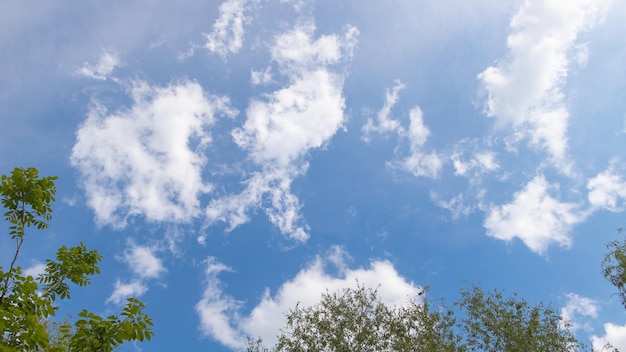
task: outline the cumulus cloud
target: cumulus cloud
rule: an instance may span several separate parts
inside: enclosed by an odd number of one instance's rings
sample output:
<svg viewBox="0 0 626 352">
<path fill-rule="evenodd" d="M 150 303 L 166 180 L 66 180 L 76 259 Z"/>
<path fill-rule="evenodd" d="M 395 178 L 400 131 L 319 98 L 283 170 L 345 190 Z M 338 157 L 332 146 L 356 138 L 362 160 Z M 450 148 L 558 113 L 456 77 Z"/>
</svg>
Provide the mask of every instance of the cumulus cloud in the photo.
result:
<svg viewBox="0 0 626 352">
<path fill-rule="evenodd" d="M 246 8 L 247 0 L 227 0 L 220 5 L 219 10 L 219 17 L 214 24 L 212 32 L 205 36 L 207 40 L 205 46 L 209 51 L 216 53 L 225 58 L 229 54 L 237 53 L 241 49 L 243 42 L 244 26 L 249 20 L 245 14 Z"/>
<path fill-rule="evenodd" d="M 124 261 L 129 267 L 139 278 L 144 279 L 158 278 L 163 273 L 166 271 L 161 259 L 156 256 L 155 249 L 151 247 L 142 246 L 131 244 L 130 247 L 125 250 L 123 256 Z"/>
<path fill-rule="evenodd" d="M 570 168 L 567 158 L 567 133 L 569 114 L 563 101 L 562 87 L 568 74 L 569 54 L 580 32 L 591 28 L 601 21 L 608 7 L 609 0 L 575 0 L 562 3 L 527 0 L 511 22 L 512 33 L 508 36 L 507 43 L 509 50 L 508 57 L 480 73 L 478 77 L 481 81 L 488 95 L 485 107 L 486 115 L 495 117 L 497 127 L 512 126 L 515 131 L 514 142 L 529 136 L 531 144 L 547 150 L 553 160 L 563 172 L 568 173 Z"/>
<path fill-rule="evenodd" d="M 550 195 L 550 189 L 556 189 L 559 185 L 549 184 L 543 176 L 536 176 L 520 191 L 514 194 L 513 200 L 507 204 L 490 207 L 484 223 L 488 236 L 503 240 L 510 241 L 517 237 L 521 240 L 535 253 L 542 254 L 552 242 L 568 248 L 571 244 L 571 239 L 569 235 L 572 226 L 584 220 L 584 215 L 577 204 L 562 202 Z"/>
<path fill-rule="evenodd" d="M 142 82 L 136 82 L 129 91 L 133 106 L 113 112 L 107 111 L 105 107 L 95 101 L 85 121 L 78 129 L 76 142 L 71 155 L 71 164 L 80 171 L 82 185 L 86 192 L 88 205 L 93 209 L 98 223 L 124 227 L 128 216 L 141 215 L 151 221 L 185 222 L 200 214 L 199 196 L 211 191 L 212 185 L 202 179 L 202 170 L 207 161 L 202 151 L 212 141 L 208 129 L 213 124 L 216 114 L 235 114 L 228 107 L 228 99 L 206 95 L 199 84 L 189 81 L 183 81 L 166 87 L 155 87 Z"/>
<path fill-rule="evenodd" d="M 592 347 L 596 350 L 601 351 L 604 346 L 609 343 L 614 347 L 621 351 L 626 350 L 626 325 L 621 326 L 611 323 L 604 323 L 604 332 L 606 333 L 602 336 L 597 336 L 595 335 L 591 336 Z"/>
<path fill-rule="evenodd" d="M 289 83 L 286 87 L 270 93 L 262 99 L 253 99 L 246 112 L 247 117 L 242 127 L 235 129 L 231 134 L 239 147 L 248 152 L 249 158 L 258 170 L 245 181 L 246 187 L 240 194 L 230 195 L 211 201 L 205 212 L 209 222 L 222 221 L 227 223 L 230 229 L 248 221 L 248 212 L 254 208 L 262 208 L 276 227 L 284 234 L 291 238 L 302 241 L 308 238 L 308 227 L 300 215 L 300 201 L 290 190 L 293 179 L 305 173 L 308 165 L 304 159 L 311 150 L 323 147 L 343 125 L 345 118 L 343 112 L 345 104 L 342 92 L 344 76 L 334 72 L 328 67 L 350 56 L 356 41 L 357 30 L 349 26 L 344 35 L 325 35 L 313 40 L 314 28 L 313 24 L 304 24 L 276 37 L 270 51 L 274 62 L 278 63 L 279 71 L 287 77 Z"/>
<path fill-rule="evenodd" d="M 100 57 L 97 63 L 92 64 L 85 62 L 82 67 L 77 70 L 75 74 L 79 76 L 101 80 L 106 80 L 112 72 L 120 63 L 119 58 L 117 54 L 111 51 L 104 51 Z"/>
<path fill-rule="evenodd" d="M 592 207 L 596 209 L 601 208 L 616 212 L 623 210 L 623 205 L 626 198 L 626 181 L 623 180 L 621 174 L 617 169 L 617 164 L 614 160 L 611 164 L 608 169 L 600 173 L 588 181 L 587 188 L 589 190 L 588 199 Z"/>
<path fill-rule="evenodd" d="M 567 303 L 561 310 L 561 315 L 564 321 L 570 322 L 572 331 L 580 329 L 588 330 L 592 329 L 590 325 L 584 322 L 584 318 L 592 318 L 594 319 L 598 317 L 598 304 L 595 300 L 573 293 L 569 293 L 566 295 L 567 299 Z"/>
<path fill-rule="evenodd" d="M 116 279 L 115 285 L 114 292 L 107 298 L 106 303 L 112 303 L 118 305 L 124 304 L 127 298 L 132 297 L 136 298 L 141 296 L 147 292 L 147 286 L 139 280 L 132 281 L 128 283 L 124 283 Z"/>
<path fill-rule="evenodd" d="M 308 307 L 319 302 L 323 293 L 337 291 L 347 287 L 355 288 L 357 283 L 372 288 L 379 287 L 378 292 L 382 301 L 391 306 L 404 306 L 420 291 L 420 287 L 400 276 L 391 263 L 387 261 L 371 261 L 369 268 L 348 269 L 345 265 L 345 258 L 340 258 L 346 253 L 340 248 L 333 248 L 328 257 L 318 257 L 292 279 L 282 284 L 274 295 L 267 289 L 259 303 L 246 315 L 241 314 L 241 303 L 223 293 L 217 274 L 230 269 L 210 258 L 207 269 L 207 288 L 203 297 L 196 307 L 201 319 L 201 331 L 231 348 L 240 348 L 246 336 L 260 337 L 267 343 L 272 344 L 281 328 L 286 325 L 284 313 L 299 303 L 301 307 Z M 329 265 L 336 265 L 338 275 L 331 275 L 326 271 Z"/>
</svg>

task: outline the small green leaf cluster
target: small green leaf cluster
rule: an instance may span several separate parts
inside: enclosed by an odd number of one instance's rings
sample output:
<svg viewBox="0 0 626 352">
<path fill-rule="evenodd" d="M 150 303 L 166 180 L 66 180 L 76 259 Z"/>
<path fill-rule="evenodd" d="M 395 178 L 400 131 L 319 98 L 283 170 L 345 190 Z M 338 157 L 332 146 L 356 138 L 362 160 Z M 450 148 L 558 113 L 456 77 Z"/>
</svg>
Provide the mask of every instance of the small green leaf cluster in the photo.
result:
<svg viewBox="0 0 626 352">
<path fill-rule="evenodd" d="M 626 307 L 626 239 L 622 241 L 612 241 L 607 246 L 608 251 L 602 263 L 602 273 L 607 280 L 618 289 L 618 294 L 625 309 Z"/>
<path fill-rule="evenodd" d="M 10 176 L 2 175 L 0 189 L 1 203 L 6 208 L 5 219 L 9 224 L 9 235 L 16 243 L 15 252 L 8 268 L 0 267 L 0 337 L 0 351 L 111 351 L 127 341 L 140 341 L 149 340 L 153 335 L 151 318 L 144 312 L 145 306 L 141 301 L 130 297 L 120 316 L 111 315 L 106 319 L 84 309 L 78 315 L 79 319 L 72 325 L 67 319 L 60 323 L 51 320 L 57 309 L 55 303 L 57 299 L 71 299 L 69 282 L 80 287 L 90 285 L 90 276 L 101 273 L 98 264 L 103 257 L 95 250 L 90 250 L 82 243 L 74 247 L 63 246 L 58 249 L 55 260 L 47 260 L 45 270 L 39 277 L 23 276 L 20 265 L 15 265 L 26 237 L 26 228 L 33 226 L 40 230 L 47 228 L 52 216 L 52 204 L 56 190 L 54 183 L 56 177 L 40 177 L 37 168 L 15 168 Z"/>
</svg>

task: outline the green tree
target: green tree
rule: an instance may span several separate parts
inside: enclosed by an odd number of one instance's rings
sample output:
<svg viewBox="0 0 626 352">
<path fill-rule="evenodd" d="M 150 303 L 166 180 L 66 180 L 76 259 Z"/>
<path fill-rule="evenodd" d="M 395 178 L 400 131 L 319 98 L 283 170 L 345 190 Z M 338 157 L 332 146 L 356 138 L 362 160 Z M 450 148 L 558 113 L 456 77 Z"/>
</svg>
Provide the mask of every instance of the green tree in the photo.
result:
<svg viewBox="0 0 626 352">
<path fill-rule="evenodd" d="M 47 228 L 52 216 L 52 203 L 55 199 L 56 190 L 54 182 L 57 178 L 52 176 L 40 177 L 37 168 L 15 168 L 10 176 L 2 175 L 0 189 L 1 202 L 6 211 L 4 215 L 9 225 L 9 235 L 16 245 L 8 269 L 0 268 L 0 332 L 0 350 L 31 351 L 43 350 L 50 351 L 111 351 L 128 341 L 149 339 L 153 336 L 151 320 L 144 311 L 144 304 L 131 297 L 120 315 L 103 318 L 91 312 L 84 310 L 78 314 L 79 319 L 72 325 L 67 321 L 57 323 L 51 320 L 57 309 L 55 302 L 59 299 L 70 299 L 70 283 L 80 286 L 90 285 L 90 277 L 100 272 L 98 264 L 103 257 L 95 250 L 88 250 L 84 244 L 69 248 L 64 246 L 58 249 L 55 260 L 47 260 L 45 272 L 35 279 L 31 276 L 24 276 L 17 262 L 21 250 L 26 238 L 26 229 L 32 227 L 42 230 Z"/>
</svg>

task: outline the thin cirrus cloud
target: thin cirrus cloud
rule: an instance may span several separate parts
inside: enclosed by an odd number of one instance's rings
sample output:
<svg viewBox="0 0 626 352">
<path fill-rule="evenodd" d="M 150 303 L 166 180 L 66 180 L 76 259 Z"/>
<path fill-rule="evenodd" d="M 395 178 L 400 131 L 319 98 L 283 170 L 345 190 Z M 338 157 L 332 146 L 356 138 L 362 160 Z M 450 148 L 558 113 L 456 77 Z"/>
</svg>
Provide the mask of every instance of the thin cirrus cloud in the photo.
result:
<svg viewBox="0 0 626 352">
<path fill-rule="evenodd" d="M 286 324 L 284 313 L 299 303 L 301 307 L 308 307 L 319 302 L 321 295 L 327 292 L 331 293 L 346 288 L 354 288 L 358 284 L 371 288 L 378 288 L 378 294 L 382 301 L 388 305 L 397 307 L 405 305 L 420 291 L 420 287 L 402 277 L 389 261 L 379 260 L 372 261 L 368 268 L 349 269 L 345 264 L 346 252 L 340 247 L 332 247 L 327 256 L 318 256 L 314 261 L 298 272 L 294 278 L 283 283 L 273 296 L 267 288 L 258 304 L 246 315 L 241 312 L 243 303 L 224 293 L 218 276 L 221 272 L 233 270 L 211 257 L 207 258 L 205 274 L 206 286 L 203 296 L 196 306 L 196 310 L 200 318 L 200 329 L 202 333 L 213 338 L 229 348 L 236 349 L 245 348 L 245 336 L 254 338 L 261 337 L 266 344 L 275 343 L 276 336 Z M 326 271 L 330 265 L 338 271 L 338 275 L 331 275 Z"/>
<path fill-rule="evenodd" d="M 142 215 L 150 221 L 187 222 L 200 213 L 199 195 L 210 192 L 213 186 L 202 179 L 202 170 L 207 161 L 203 153 L 204 148 L 212 141 L 208 130 L 218 114 L 233 115 L 234 111 L 228 107 L 228 99 L 206 95 L 199 84 L 189 81 L 183 81 L 166 87 L 151 86 L 144 82 L 135 82 L 129 92 L 133 102 L 132 107 L 110 112 L 96 101 L 90 110 L 86 120 L 78 129 L 76 142 L 71 155 L 71 164 L 80 171 L 82 184 L 86 192 L 88 205 L 93 209 L 98 223 L 125 227 L 127 216 Z"/>
<path fill-rule="evenodd" d="M 565 2 L 527 1 L 511 21 L 510 25 L 513 31 L 507 38 L 508 56 L 483 71 L 478 77 L 488 95 L 485 107 L 486 114 L 496 118 L 496 126 L 500 127 L 511 126 L 514 131 L 511 139 L 514 143 L 524 138 L 530 138 L 530 144 L 546 150 L 557 167 L 566 174 L 571 174 L 571 164 L 567 156 L 567 134 L 569 114 L 565 104 L 562 89 L 568 74 L 569 54 L 580 32 L 590 29 L 597 23 L 601 22 L 608 8 L 609 1 L 577 0 Z"/>
<path fill-rule="evenodd" d="M 309 238 L 308 226 L 300 214 L 300 202 L 290 189 L 293 179 L 305 173 L 309 164 L 304 160 L 310 151 L 325 146 L 343 125 L 345 119 L 343 110 L 345 105 L 342 89 L 345 75 L 331 71 L 331 66 L 349 58 L 356 43 L 357 29 L 349 26 L 343 36 L 332 34 L 313 39 L 314 24 L 306 23 L 275 37 L 271 50 L 272 61 L 276 62 L 281 73 L 287 77 L 289 83 L 286 87 L 268 94 L 262 99 L 253 99 L 246 112 L 247 118 L 243 125 L 232 132 L 235 143 L 242 149 L 248 152 L 249 158 L 257 172 L 245 181 L 246 187 L 241 193 L 222 197 L 211 201 L 205 213 L 210 224 L 219 221 L 228 223 L 228 229 L 232 229 L 249 220 L 248 214 L 252 209 L 260 207 L 265 211 L 269 219 L 285 236 L 302 242 Z"/>
</svg>

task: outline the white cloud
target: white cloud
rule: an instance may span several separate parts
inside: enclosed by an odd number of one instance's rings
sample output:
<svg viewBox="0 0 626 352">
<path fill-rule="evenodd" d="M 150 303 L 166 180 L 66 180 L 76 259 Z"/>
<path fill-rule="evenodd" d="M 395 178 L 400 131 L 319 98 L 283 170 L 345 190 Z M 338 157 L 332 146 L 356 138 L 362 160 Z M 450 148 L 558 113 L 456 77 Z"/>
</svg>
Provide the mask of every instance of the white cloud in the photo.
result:
<svg viewBox="0 0 626 352">
<path fill-rule="evenodd" d="M 499 206 L 490 206 L 484 225 L 487 230 L 487 235 L 501 240 L 510 241 L 516 237 L 522 240 L 532 251 L 540 254 L 544 253 L 548 246 L 553 242 L 568 248 L 571 244 L 569 233 L 572 226 L 584 220 L 584 214 L 578 210 L 578 204 L 561 202 L 550 195 L 550 190 L 558 187 L 548 184 L 543 176 L 537 176 L 520 191 L 516 193 L 510 203 Z"/>
<path fill-rule="evenodd" d="M 40 275 L 44 273 L 47 266 L 43 263 L 37 262 L 31 266 L 23 270 L 23 272 L 22 272 L 24 276 L 33 276 L 31 277 L 36 278 Z"/>
<path fill-rule="evenodd" d="M 389 117 L 391 110 L 398 100 L 398 96 L 400 91 L 407 87 L 400 81 L 396 80 L 392 88 L 386 90 L 384 105 L 378 113 L 376 122 L 370 118 L 368 118 L 367 123 L 362 128 L 363 134 L 363 138 L 367 143 L 370 139 L 370 134 L 375 132 L 380 133 L 390 132 L 395 131 L 402 135 L 403 129 L 398 120 Z"/>
<path fill-rule="evenodd" d="M 256 173 L 246 181 L 247 185 L 245 190 L 241 193 L 212 200 L 204 212 L 209 223 L 220 221 L 228 223 L 227 232 L 249 221 L 248 213 L 255 208 L 263 208 L 271 222 L 279 229 L 281 233 L 297 241 L 306 241 L 309 237 L 307 232 L 309 228 L 300 215 L 301 206 L 297 196 L 291 193 L 290 188 L 291 183 L 294 178 L 303 174 L 306 169 L 307 164 L 300 169 L 290 168 L 277 168 Z"/>
<path fill-rule="evenodd" d="M 284 234 L 301 242 L 308 238 L 308 227 L 300 215 L 300 201 L 290 190 L 293 179 L 305 173 L 308 166 L 304 159 L 311 150 L 323 147 L 343 125 L 345 118 L 343 112 L 345 104 L 342 92 L 344 76 L 330 71 L 328 65 L 339 63 L 344 57 L 349 57 L 356 42 L 357 30 L 349 26 L 343 37 L 335 35 L 324 35 L 313 41 L 314 26 L 306 23 L 276 37 L 271 48 L 272 60 L 278 63 L 279 71 L 286 75 L 289 81 L 289 86 L 266 95 L 264 99 L 253 99 L 246 112 L 247 118 L 243 126 L 234 130 L 232 134 L 237 145 L 248 152 L 249 158 L 259 170 L 246 180 L 246 188 L 239 194 L 226 196 L 212 201 L 207 208 L 205 213 L 209 222 L 224 221 L 230 230 L 248 221 L 248 212 L 254 208 L 262 208 L 276 227 Z"/>
<path fill-rule="evenodd" d="M 453 197 L 447 201 L 439 198 L 439 197 L 435 192 L 431 192 L 430 195 L 431 200 L 438 206 L 447 210 L 451 213 L 453 219 L 457 219 L 461 216 L 467 216 L 472 211 L 474 207 L 467 204 L 464 194 L 459 194 Z"/>
<path fill-rule="evenodd" d="M 118 305 L 125 303 L 125 300 L 130 297 L 136 298 L 141 296 L 147 292 L 147 287 L 140 281 L 134 281 L 127 283 L 123 283 L 116 279 L 115 285 L 114 292 L 107 298 L 106 303 L 112 303 Z"/>
<path fill-rule="evenodd" d="M 271 67 L 267 66 L 263 71 L 257 71 L 251 70 L 251 83 L 254 85 L 265 85 L 271 83 L 272 81 Z"/>
<path fill-rule="evenodd" d="M 268 96 L 268 100 L 253 100 L 250 104 L 247 111 L 247 119 L 243 127 L 234 131 L 233 136 L 237 144 L 245 150 L 249 150 L 254 161 L 259 164 L 269 163 L 282 167 L 290 164 L 300 158 L 311 149 L 322 147 L 342 127 L 344 120 L 343 110 L 344 106 L 344 99 L 341 92 L 343 79 L 325 70 L 314 70 L 305 74 L 300 77 L 288 87 L 277 91 Z"/>
<path fill-rule="evenodd" d="M 267 289 L 260 301 L 246 316 L 240 314 L 241 303 L 226 295 L 220 290 L 220 283 L 216 275 L 229 268 L 210 259 L 207 271 L 207 288 L 202 300 L 196 307 L 201 317 L 201 328 L 204 333 L 232 348 L 240 348 L 244 336 L 261 337 L 265 343 L 272 344 L 281 328 L 286 325 L 285 313 L 299 303 L 301 307 L 308 307 L 319 302 L 323 293 L 334 292 L 348 287 L 355 288 L 358 283 L 370 288 L 378 288 L 379 296 L 384 303 L 391 306 L 404 306 L 420 291 L 420 287 L 400 276 L 391 263 L 387 261 L 372 261 L 368 268 L 350 269 L 344 268 L 345 260 L 341 259 L 337 268 L 340 272 L 336 277 L 325 272 L 327 265 L 336 263 L 338 253 L 346 253 L 341 249 L 336 248 L 330 251 L 330 257 L 326 258 L 319 257 L 308 266 L 300 271 L 293 279 L 283 283 L 274 296 Z"/>
<path fill-rule="evenodd" d="M 587 188 L 589 190 L 588 199 L 593 208 L 603 208 L 615 212 L 620 212 L 623 208 L 623 204 L 626 199 L 626 183 L 616 169 L 617 167 L 616 163 L 614 160 L 607 170 L 600 173 L 588 181 Z"/>
<path fill-rule="evenodd" d="M 487 92 L 486 114 L 497 118 L 497 126 L 511 126 L 515 129 L 514 137 L 515 141 L 528 136 L 531 144 L 545 148 L 562 171 L 566 173 L 570 173 L 570 165 L 566 159 L 567 147 L 567 133 L 569 114 L 564 105 L 562 87 L 567 76 L 569 62 L 568 53 L 573 46 L 580 32 L 591 28 L 602 19 L 608 7 L 609 0 L 575 0 L 564 2 L 537 1 L 527 0 L 511 22 L 512 33 L 507 40 L 510 55 L 495 66 L 489 67 L 478 76 Z"/>
<path fill-rule="evenodd" d="M 213 30 L 210 34 L 206 35 L 207 41 L 205 45 L 207 49 L 224 57 L 231 53 L 237 53 L 242 46 L 243 42 L 244 28 L 244 24 L 250 20 L 244 15 L 247 0 L 227 0 L 220 5 L 219 10 L 219 17 L 213 25 Z"/>
<path fill-rule="evenodd" d="M 241 303 L 226 295 L 222 292 L 221 283 L 217 276 L 222 272 L 232 270 L 212 257 L 208 257 L 206 261 L 205 280 L 206 288 L 200 301 L 196 304 L 195 308 L 200 318 L 200 329 L 204 335 L 210 336 L 222 344 L 233 349 L 243 349 L 245 346 L 245 337 L 231 324 L 231 320 L 237 320 L 237 310 L 241 307 Z"/>
<path fill-rule="evenodd" d="M 119 64 L 119 58 L 117 54 L 111 51 L 104 51 L 96 64 L 92 64 L 85 62 L 81 68 L 76 71 L 76 75 L 95 79 L 100 80 L 106 80 L 112 72 Z"/>
<path fill-rule="evenodd" d="M 151 279 L 158 279 L 163 273 L 167 271 L 163 264 L 161 259 L 156 256 L 154 247 L 136 245 L 132 241 L 128 241 L 128 247 L 124 251 L 122 257 L 117 259 L 124 262 L 133 273 L 134 278 L 128 283 L 122 283 L 118 278 L 116 281 L 114 291 L 107 299 L 106 303 L 122 304 L 129 297 L 138 297 L 144 294 L 148 291 L 147 281 Z"/>
<path fill-rule="evenodd" d="M 76 143 L 72 151 L 71 162 L 82 175 L 82 183 L 87 195 L 88 204 L 95 212 L 97 223 L 125 227 L 126 217 L 141 214 L 151 221 L 186 222 L 200 213 L 199 195 L 210 192 L 213 186 L 202 179 L 202 168 L 207 163 L 202 151 L 211 140 L 208 129 L 214 123 L 215 113 L 234 114 L 228 107 L 228 99 L 206 95 L 199 84 L 187 80 L 165 87 L 154 87 L 142 82 L 136 82 L 129 92 L 134 104 L 129 108 L 111 112 L 95 102 L 85 121 L 78 129 Z"/>
<path fill-rule="evenodd" d="M 472 170 L 477 169 L 479 173 L 496 171 L 500 167 L 496 160 L 496 154 L 491 151 L 481 151 L 473 154 L 468 161 L 462 160 L 461 153 L 454 153 L 451 157 L 455 171 L 455 175 L 465 176 Z"/>
<path fill-rule="evenodd" d="M 622 326 L 611 323 L 604 323 L 604 329 L 605 333 L 604 336 L 591 336 L 592 345 L 595 350 L 602 351 L 602 347 L 605 346 L 608 341 L 611 345 L 621 351 L 626 350 L 626 325 Z"/>
<path fill-rule="evenodd" d="M 584 318 L 598 318 L 598 305 L 596 301 L 586 297 L 583 297 L 574 293 L 568 293 L 566 296 L 568 300 L 565 306 L 561 310 L 561 315 L 565 321 L 570 322 L 572 331 L 580 329 L 588 330 L 592 329 L 589 324 L 584 322 Z"/>
<path fill-rule="evenodd" d="M 156 257 L 154 248 L 135 245 L 131 244 L 129 248 L 124 253 L 123 259 L 132 271 L 141 279 L 150 279 L 157 278 L 166 271 L 160 258 Z"/>
<path fill-rule="evenodd" d="M 441 158 L 435 152 L 425 153 L 422 151 L 422 147 L 426 142 L 430 134 L 430 130 L 424 125 L 423 118 L 423 111 L 417 106 L 409 111 L 410 123 L 408 131 L 404 135 L 409 139 L 410 145 L 410 154 L 402 160 L 390 162 L 391 167 L 398 167 L 410 172 L 416 176 L 425 176 L 433 178 L 437 178 L 443 164 Z"/>
</svg>

